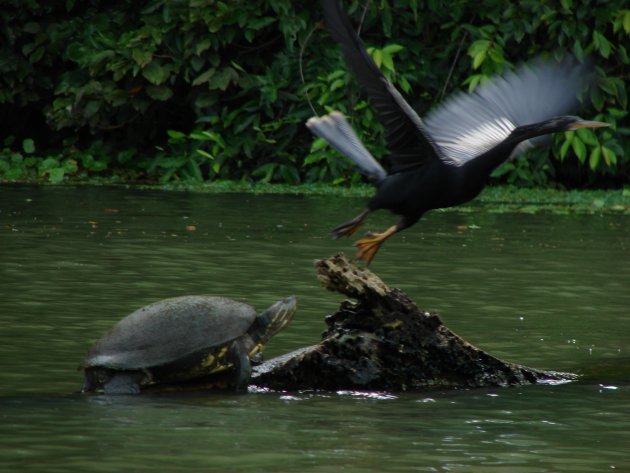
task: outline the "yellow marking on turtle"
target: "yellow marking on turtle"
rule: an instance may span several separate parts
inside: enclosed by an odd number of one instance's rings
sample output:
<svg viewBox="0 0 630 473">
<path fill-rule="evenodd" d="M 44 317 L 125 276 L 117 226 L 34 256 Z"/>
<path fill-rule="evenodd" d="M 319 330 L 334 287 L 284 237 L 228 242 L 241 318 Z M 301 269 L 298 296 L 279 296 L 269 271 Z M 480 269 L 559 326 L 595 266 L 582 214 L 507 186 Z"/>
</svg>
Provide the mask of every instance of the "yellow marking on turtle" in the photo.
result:
<svg viewBox="0 0 630 473">
<path fill-rule="evenodd" d="M 208 354 L 186 373 L 188 378 L 208 375 L 227 370 L 234 365 L 231 363 L 220 363 L 225 356 L 229 349 L 229 344 L 227 347 L 223 347 L 217 352 Z M 214 368 L 210 369 L 213 365 L 217 365 Z"/>
<path fill-rule="evenodd" d="M 206 368 L 212 365 L 215 361 L 215 356 L 211 354 L 210 354 L 202 360 L 199 365 L 203 368 Z"/>
<path fill-rule="evenodd" d="M 262 351 L 262 349 L 264 346 L 264 344 L 262 343 L 258 343 L 251 349 L 248 355 L 250 357 L 254 356 L 256 354 L 260 351 Z"/>
<path fill-rule="evenodd" d="M 215 356 L 209 355 L 206 359 L 212 359 L 212 362 L 218 362 L 216 367 L 209 372 L 213 373 L 220 372 L 225 370 L 231 367 L 233 365 L 230 363 L 222 363 L 222 361 L 229 349 L 229 345 L 221 348 L 219 352 Z M 205 366 L 211 366 L 211 363 Z"/>
</svg>

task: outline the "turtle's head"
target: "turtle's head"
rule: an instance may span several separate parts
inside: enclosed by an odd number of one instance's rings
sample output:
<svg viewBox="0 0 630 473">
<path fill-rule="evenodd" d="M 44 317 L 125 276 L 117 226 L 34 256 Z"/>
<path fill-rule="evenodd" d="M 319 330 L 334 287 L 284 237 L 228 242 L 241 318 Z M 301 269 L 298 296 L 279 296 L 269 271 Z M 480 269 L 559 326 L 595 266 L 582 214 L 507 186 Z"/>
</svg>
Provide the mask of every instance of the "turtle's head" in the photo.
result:
<svg viewBox="0 0 630 473">
<path fill-rule="evenodd" d="M 287 325 L 291 321 L 296 310 L 297 304 L 295 296 L 290 296 L 278 301 L 256 317 L 254 333 L 250 334 L 259 338 L 261 343 L 264 344 Z"/>
</svg>

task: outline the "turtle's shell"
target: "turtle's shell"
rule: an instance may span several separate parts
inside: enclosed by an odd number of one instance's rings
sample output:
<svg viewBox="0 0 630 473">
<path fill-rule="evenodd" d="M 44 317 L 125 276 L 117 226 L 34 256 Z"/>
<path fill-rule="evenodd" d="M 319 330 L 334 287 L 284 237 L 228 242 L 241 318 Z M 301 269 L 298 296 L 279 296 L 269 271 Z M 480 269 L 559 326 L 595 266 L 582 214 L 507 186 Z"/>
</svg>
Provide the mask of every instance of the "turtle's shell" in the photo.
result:
<svg viewBox="0 0 630 473">
<path fill-rule="evenodd" d="M 252 306 L 221 297 L 205 296 L 184 296 L 162 300 L 139 309 L 120 321 L 90 349 L 83 363 L 84 368 L 101 367 L 117 370 L 145 369 L 171 363 L 198 352 L 223 346 L 246 333 L 258 315 Z"/>
</svg>

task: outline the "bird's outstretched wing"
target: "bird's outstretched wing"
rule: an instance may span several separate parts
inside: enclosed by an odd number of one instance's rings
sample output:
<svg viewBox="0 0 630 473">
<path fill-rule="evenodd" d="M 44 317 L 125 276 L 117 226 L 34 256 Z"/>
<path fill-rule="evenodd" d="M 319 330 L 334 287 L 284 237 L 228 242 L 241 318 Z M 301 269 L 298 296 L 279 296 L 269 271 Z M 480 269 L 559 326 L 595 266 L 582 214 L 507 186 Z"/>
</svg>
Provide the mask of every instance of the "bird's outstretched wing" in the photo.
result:
<svg viewBox="0 0 630 473">
<path fill-rule="evenodd" d="M 359 168 L 362 174 L 366 176 L 371 182 L 377 184 L 383 180 L 387 174 L 380 164 L 376 160 L 365 147 L 348 122 L 343 115 L 339 111 L 334 111 L 329 114 L 322 117 L 312 117 L 307 121 L 306 126 L 316 135 L 326 140 L 330 146 L 350 158 Z"/>
<path fill-rule="evenodd" d="M 443 158 L 459 164 L 471 160 L 505 140 L 516 127 L 539 122 L 571 112 L 578 106 L 578 94 L 587 83 L 588 67 L 577 63 L 571 58 L 559 63 L 538 58 L 503 76 L 493 78 L 470 94 L 456 93 L 424 117 L 425 128 L 441 151 Z M 535 140 L 530 140 L 519 145 L 517 152 L 528 147 Z"/>
<path fill-rule="evenodd" d="M 348 65 L 368 95 L 369 99 L 386 131 L 386 139 L 390 155 L 391 165 L 390 172 L 396 172 L 419 165 L 426 161 L 439 158 L 438 150 L 424 130 L 423 122 L 392 84 L 381 72 L 367 52 L 362 42 L 351 25 L 347 16 L 342 12 L 338 0 L 322 0 L 325 22 L 331 35 L 340 45 Z"/>
</svg>

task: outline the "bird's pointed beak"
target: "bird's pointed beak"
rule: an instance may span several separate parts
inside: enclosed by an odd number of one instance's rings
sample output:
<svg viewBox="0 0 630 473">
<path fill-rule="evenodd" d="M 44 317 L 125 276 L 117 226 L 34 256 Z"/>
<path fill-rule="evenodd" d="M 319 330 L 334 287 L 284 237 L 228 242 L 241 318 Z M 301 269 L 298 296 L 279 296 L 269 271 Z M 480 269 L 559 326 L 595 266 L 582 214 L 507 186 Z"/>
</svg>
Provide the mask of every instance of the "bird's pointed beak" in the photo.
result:
<svg viewBox="0 0 630 473">
<path fill-rule="evenodd" d="M 597 121 L 593 121 L 581 120 L 571 125 L 570 130 L 575 130 L 581 128 L 594 128 L 609 127 L 610 125 L 609 123 Z"/>
</svg>

